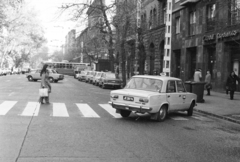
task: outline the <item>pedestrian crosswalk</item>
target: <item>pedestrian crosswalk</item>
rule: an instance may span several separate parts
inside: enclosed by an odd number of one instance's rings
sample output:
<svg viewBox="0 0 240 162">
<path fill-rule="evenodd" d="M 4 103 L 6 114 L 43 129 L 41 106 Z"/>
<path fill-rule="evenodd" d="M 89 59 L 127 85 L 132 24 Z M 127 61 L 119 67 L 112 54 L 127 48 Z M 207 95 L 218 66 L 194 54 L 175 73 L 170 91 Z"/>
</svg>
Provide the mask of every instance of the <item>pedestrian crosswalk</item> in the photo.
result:
<svg viewBox="0 0 240 162">
<path fill-rule="evenodd" d="M 106 103 L 107 104 L 96 104 L 95 106 L 87 104 L 88 103 L 75 103 L 69 108 L 68 109 L 69 104 L 63 103 L 54 103 L 54 102 L 49 105 L 41 105 L 40 103 L 36 102 L 26 102 L 26 103 L 15 101 L 0 101 L 0 117 L 3 116 L 15 115 L 24 117 L 39 116 L 46 115 L 52 117 L 57 117 L 68 118 L 73 116 L 77 116 L 85 118 L 103 118 L 108 117 L 117 118 L 121 118 L 123 117 L 119 114 L 115 112 L 117 111 L 110 105 Z M 191 119 L 189 118 L 191 117 L 184 116 L 185 117 L 179 116 L 170 116 L 169 118 L 173 120 L 178 120 L 183 121 Z M 199 120 L 203 120 L 203 118 L 195 115 L 196 116 L 192 116 L 192 118 Z M 41 110 L 42 111 L 46 112 L 41 114 Z M 131 115 L 137 117 L 138 115 L 134 114 L 136 115 Z"/>
</svg>

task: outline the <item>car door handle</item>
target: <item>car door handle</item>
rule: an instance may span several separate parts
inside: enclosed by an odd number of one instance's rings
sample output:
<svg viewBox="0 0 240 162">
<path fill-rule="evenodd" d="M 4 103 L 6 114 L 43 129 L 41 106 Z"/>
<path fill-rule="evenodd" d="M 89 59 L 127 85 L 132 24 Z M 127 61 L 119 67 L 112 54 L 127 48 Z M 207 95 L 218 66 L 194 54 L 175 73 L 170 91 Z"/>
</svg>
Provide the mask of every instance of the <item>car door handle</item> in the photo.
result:
<svg viewBox="0 0 240 162">
<path fill-rule="evenodd" d="M 170 96 L 171 95 L 168 95 L 168 99 Z"/>
<path fill-rule="evenodd" d="M 181 97 L 181 95 L 178 96 Z"/>
</svg>

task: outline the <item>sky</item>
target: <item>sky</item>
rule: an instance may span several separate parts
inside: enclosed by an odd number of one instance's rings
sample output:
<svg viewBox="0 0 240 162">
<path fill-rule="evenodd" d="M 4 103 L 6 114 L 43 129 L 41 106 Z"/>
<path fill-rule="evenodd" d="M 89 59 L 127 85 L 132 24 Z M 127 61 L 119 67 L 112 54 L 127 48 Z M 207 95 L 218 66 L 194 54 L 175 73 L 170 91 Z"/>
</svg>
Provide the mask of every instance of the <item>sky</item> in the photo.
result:
<svg viewBox="0 0 240 162">
<path fill-rule="evenodd" d="M 51 53 L 55 50 L 61 49 L 61 45 L 65 43 L 65 37 L 70 30 L 75 29 L 76 29 L 78 33 L 86 27 L 86 24 L 82 24 L 70 21 L 69 20 L 69 16 L 66 14 L 59 17 L 60 14 L 59 9 L 59 5 L 60 7 L 62 3 L 67 3 L 79 1 L 87 1 L 85 0 L 24 0 L 32 7 L 36 10 L 43 25 L 45 30 L 45 37 L 47 38 L 48 42 L 48 46 L 50 50 L 49 52 Z M 107 4 L 111 3 L 112 0 L 105 0 Z"/>
</svg>

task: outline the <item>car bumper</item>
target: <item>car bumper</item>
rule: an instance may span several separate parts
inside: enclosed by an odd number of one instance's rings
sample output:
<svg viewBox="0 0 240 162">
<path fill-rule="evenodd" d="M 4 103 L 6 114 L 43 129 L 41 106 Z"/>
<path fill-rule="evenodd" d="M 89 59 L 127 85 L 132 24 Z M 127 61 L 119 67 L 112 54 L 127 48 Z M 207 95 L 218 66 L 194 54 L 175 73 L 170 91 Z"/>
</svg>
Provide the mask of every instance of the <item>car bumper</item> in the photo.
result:
<svg viewBox="0 0 240 162">
<path fill-rule="evenodd" d="M 121 86 L 121 84 L 119 83 L 103 83 L 105 87 L 106 86 L 113 86 L 111 87 Z"/>
<path fill-rule="evenodd" d="M 152 108 L 147 106 L 129 105 L 120 103 L 114 103 L 110 101 L 108 103 L 114 108 L 120 110 L 118 109 L 123 110 L 128 110 L 137 112 L 144 113 L 152 111 Z"/>
</svg>

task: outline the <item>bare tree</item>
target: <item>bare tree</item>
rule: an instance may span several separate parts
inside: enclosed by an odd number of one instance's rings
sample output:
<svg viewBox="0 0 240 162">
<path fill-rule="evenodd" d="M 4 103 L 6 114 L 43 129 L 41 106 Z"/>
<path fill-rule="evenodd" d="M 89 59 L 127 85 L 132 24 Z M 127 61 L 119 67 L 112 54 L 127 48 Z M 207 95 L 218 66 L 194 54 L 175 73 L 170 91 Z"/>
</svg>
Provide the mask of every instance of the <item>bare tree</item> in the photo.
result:
<svg viewBox="0 0 240 162">
<path fill-rule="evenodd" d="M 115 2 L 109 5 L 104 4 L 102 0 L 93 0 L 95 1 L 89 0 L 85 1 L 79 3 L 75 3 L 63 4 L 61 8 L 62 9 L 61 11 L 63 12 L 67 10 L 71 10 L 72 11 L 72 15 L 71 16 L 72 20 L 79 21 L 87 20 L 88 18 L 86 14 L 88 11 L 91 12 L 93 11 L 98 13 L 100 13 L 92 16 L 91 15 L 91 19 L 100 23 L 95 23 L 91 24 L 91 30 L 93 30 L 97 31 L 98 35 L 95 35 L 95 37 L 99 37 L 102 39 L 102 43 L 106 44 L 110 61 L 111 61 L 111 71 L 114 71 L 114 37 L 113 26 L 111 20 L 111 16 L 108 15 L 114 13 Z M 94 41 L 88 41 L 88 44 L 92 42 L 96 42 Z M 94 46 L 97 44 L 93 44 L 90 46 Z M 89 49 L 85 50 L 89 53 Z"/>
</svg>

